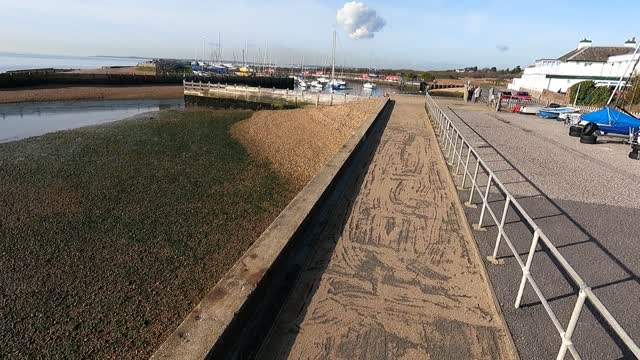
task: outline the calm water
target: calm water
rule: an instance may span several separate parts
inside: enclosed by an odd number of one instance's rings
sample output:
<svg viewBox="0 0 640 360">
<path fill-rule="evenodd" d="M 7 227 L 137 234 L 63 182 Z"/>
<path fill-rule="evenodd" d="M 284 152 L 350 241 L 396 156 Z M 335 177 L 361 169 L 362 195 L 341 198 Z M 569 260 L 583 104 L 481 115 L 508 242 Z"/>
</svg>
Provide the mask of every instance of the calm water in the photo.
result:
<svg viewBox="0 0 640 360">
<path fill-rule="evenodd" d="M 171 99 L 169 100 L 122 100 L 100 101 L 54 102 L 7 104 L 0 104 L 0 143 L 13 141 L 52 132 L 111 122 L 124 119 L 141 113 L 160 110 L 165 108 L 178 107 L 184 107 L 184 99 Z"/>
<path fill-rule="evenodd" d="M 0 73 L 15 70 L 46 68 L 73 69 L 93 69 L 100 68 L 104 66 L 133 66 L 141 62 L 147 61 L 144 59 L 120 58 L 112 57 L 83 57 L 67 56 L 45 55 L 21 54 L 6 53 L 0 52 Z"/>
<path fill-rule="evenodd" d="M 345 94 L 361 96 L 372 96 L 374 97 L 383 96 L 388 93 L 388 94 L 392 94 L 400 92 L 398 88 L 380 85 L 373 89 L 367 89 L 363 87 L 363 83 L 357 82 L 348 82 L 347 85 L 348 89 L 344 90 L 338 90 L 334 92 L 337 94 Z M 311 87 L 307 87 L 305 91 L 308 92 L 314 92 L 331 93 L 329 87 L 325 87 L 325 88 L 321 90 L 316 88 Z M 301 90 L 297 88 L 296 90 Z"/>
</svg>

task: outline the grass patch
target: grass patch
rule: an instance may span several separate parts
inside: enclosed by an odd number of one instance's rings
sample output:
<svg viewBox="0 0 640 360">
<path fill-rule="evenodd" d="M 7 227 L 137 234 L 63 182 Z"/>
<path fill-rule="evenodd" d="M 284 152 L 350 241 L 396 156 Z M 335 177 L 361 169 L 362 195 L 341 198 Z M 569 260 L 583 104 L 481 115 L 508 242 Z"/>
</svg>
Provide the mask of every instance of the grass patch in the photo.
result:
<svg viewBox="0 0 640 360">
<path fill-rule="evenodd" d="M 153 73 L 154 75 L 156 72 L 156 67 L 152 66 L 136 66 L 136 71 Z"/>
<path fill-rule="evenodd" d="M 251 116 L 251 111 L 170 110 L 142 119 L 55 133 L 11 143 L 0 144 L 0 188 L 0 312 L 4 335 L 0 340 L 0 358 L 22 357 L 69 358 L 147 358 L 263 231 L 293 196 L 291 189 L 266 163 L 252 159 L 241 145 L 229 135 L 232 124 Z"/>
</svg>

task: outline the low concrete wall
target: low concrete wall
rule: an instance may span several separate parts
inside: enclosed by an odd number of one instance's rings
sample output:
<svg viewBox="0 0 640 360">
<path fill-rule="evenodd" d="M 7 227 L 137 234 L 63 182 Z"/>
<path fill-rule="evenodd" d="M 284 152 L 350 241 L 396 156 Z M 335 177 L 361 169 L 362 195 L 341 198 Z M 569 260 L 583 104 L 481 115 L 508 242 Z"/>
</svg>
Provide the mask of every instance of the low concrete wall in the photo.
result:
<svg viewBox="0 0 640 360">
<path fill-rule="evenodd" d="M 189 315 L 151 358 L 156 359 L 248 358 L 255 355 L 282 307 L 315 244 L 310 243 L 304 234 L 309 224 L 318 212 L 326 210 L 328 199 L 336 197 L 343 180 L 356 176 L 344 176 L 351 167 L 362 166 L 356 159 L 366 146 L 371 135 L 375 133 L 387 108 L 392 105 L 387 98 L 377 110 L 375 115 L 368 119 L 363 124 L 340 150 L 296 197 Z"/>
<path fill-rule="evenodd" d="M 238 99 L 222 97 L 196 96 L 189 95 L 184 95 L 185 104 L 187 107 L 192 106 L 205 107 L 219 109 L 239 109 L 262 110 L 285 109 L 293 109 L 299 107 L 299 105 L 305 105 L 301 102 L 298 104 L 292 103 L 288 103 L 280 99 L 270 99 L 266 97 L 247 99 L 242 98 Z"/>
</svg>

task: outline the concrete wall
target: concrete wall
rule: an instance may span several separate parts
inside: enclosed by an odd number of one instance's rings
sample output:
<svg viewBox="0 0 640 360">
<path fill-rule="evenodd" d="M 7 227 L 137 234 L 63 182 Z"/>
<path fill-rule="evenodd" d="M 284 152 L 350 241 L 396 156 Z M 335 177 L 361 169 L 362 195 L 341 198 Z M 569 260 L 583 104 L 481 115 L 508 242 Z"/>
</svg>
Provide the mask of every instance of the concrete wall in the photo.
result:
<svg viewBox="0 0 640 360">
<path fill-rule="evenodd" d="M 354 175 L 362 171 L 374 149 L 372 143 L 378 139 L 392 105 L 387 98 L 380 106 L 375 114 L 363 124 L 340 150 L 296 197 L 252 246 L 225 275 L 152 357 L 152 359 L 196 359 L 213 358 L 218 359 L 231 358 L 238 359 L 250 358 L 257 352 L 268 333 L 272 324 L 287 298 L 300 272 L 316 245 L 310 242 L 311 236 L 306 235 L 306 231 L 313 231 L 311 220 L 325 212 L 335 211 L 335 203 L 355 187 L 359 177 Z"/>
</svg>

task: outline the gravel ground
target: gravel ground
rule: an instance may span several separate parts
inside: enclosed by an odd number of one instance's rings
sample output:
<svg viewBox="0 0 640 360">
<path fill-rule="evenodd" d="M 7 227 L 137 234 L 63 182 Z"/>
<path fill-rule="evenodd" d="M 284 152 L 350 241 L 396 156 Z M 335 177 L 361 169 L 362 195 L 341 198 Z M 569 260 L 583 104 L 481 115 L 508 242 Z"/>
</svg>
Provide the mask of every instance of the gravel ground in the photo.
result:
<svg viewBox="0 0 640 360">
<path fill-rule="evenodd" d="M 42 87 L 26 88 L 6 90 L 0 90 L 0 103 L 36 102 L 51 101 L 99 100 L 118 100 L 141 99 L 174 99 L 183 97 L 183 86 L 165 85 L 167 86 L 80 86 L 58 87 Z"/>
<path fill-rule="evenodd" d="M 127 359 L 148 358 L 280 212 L 295 194 L 287 183 L 265 162 L 252 159 L 242 145 L 229 136 L 229 129 L 235 123 L 251 116 L 250 111 L 216 111 L 172 110 L 109 124 L 53 133 L 0 145 L 0 338 L 0 359 L 31 359 L 98 358 Z"/>
<path fill-rule="evenodd" d="M 255 113 L 253 117 L 237 124 L 232 129 L 232 134 L 237 138 L 255 154 L 272 162 L 275 168 L 293 182 L 300 190 L 338 150 L 367 117 L 372 116 L 381 99 L 371 99 L 332 106 L 308 107 L 302 109 L 271 111 L 262 111 Z"/>
<path fill-rule="evenodd" d="M 481 106 L 439 99 L 440 105 L 478 151 L 574 268 L 594 291 L 613 315 L 637 343 L 640 338 L 640 312 L 635 310 L 640 298 L 640 246 L 638 242 L 640 194 L 637 190 L 640 179 L 640 163 L 627 159 L 628 147 L 610 139 L 595 146 L 580 144 L 578 139 L 569 137 L 566 128 L 556 122 L 511 113 L 491 113 Z M 522 272 L 504 245 L 499 252 L 505 262 L 502 266 L 487 264 L 491 280 L 522 359 L 554 358 L 560 345 L 560 339 L 545 311 L 530 288 L 526 289 L 522 309 L 514 309 L 513 304 Z M 566 326 L 576 299 L 577 290 L 551 259 L 546 250 L 539 247 L 534 259 L 532 273 L 562 324 Z M 593 310 L 588 306 L 582 313 L 574 338 L 577 350 L 585 358 L 626 358 L 632 356 Z M 520 254 L 527 254 L 532 232 L 511 212 L 507 219 L 507 231 Z M 476 232 L 476 238 L 483 254 L 488 256 L 492 251 L 497 235 L 495 226 L 487 226 L 487 232 Z M 494 192 L 490 195 L 492 209 L 499 215 L 504 205 L 501 196 Z M 467 209 L 469 221 L 475 223 L 479 218 L 479 209 Z M 468 192 L 460 191 L 461 199 L 468 199 Z M 486 182 L 486 176 L 481 176 L 479 182 Z"/>
</svg>

